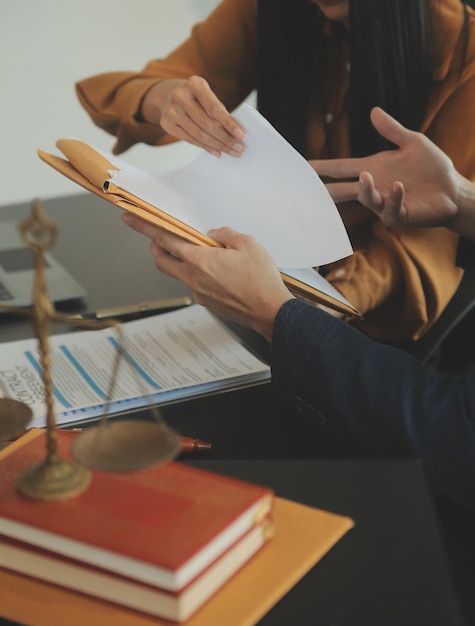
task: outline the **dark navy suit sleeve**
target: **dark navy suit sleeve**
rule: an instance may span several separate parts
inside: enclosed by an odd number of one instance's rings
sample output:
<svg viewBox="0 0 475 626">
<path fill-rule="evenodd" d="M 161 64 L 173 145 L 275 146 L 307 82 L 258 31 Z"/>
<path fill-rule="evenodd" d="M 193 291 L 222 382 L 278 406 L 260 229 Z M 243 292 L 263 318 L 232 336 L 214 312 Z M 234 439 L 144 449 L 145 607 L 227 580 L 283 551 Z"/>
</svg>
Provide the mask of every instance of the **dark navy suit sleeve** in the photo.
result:
<svg viewBox="0 0 475 626">
<path fill-rule="evenodd" d="M 397 349 L 373 341 L 350 325 L 298 299 L 292 299 L 283 305 L 276 318 L 271 348 L 272 386 L 276 396 L 298 412 L 313 416 L 326 428 L 362 443 L 375 452 L 387 456 L 412 456 L 422 459 L 429 477 L 442 492 L 464 506 L 475 510 L 475 366 L 462 379 L 425 369 L 414 357 Z"/>
</svg>

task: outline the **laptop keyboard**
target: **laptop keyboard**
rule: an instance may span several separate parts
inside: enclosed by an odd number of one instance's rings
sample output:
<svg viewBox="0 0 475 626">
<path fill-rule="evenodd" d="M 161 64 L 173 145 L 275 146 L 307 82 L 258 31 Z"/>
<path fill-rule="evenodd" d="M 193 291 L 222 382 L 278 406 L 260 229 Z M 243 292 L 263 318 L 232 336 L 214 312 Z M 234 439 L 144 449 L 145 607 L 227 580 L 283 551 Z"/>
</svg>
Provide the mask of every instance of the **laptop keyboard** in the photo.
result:
<svg viewBox="0 0 475 626">
<path fill-rule="evenodd" d="M 12 294 L 2 282 L 0 280 L 0 301 L 6 301 L 13 300 L 13 296 Z"/>
</svg>

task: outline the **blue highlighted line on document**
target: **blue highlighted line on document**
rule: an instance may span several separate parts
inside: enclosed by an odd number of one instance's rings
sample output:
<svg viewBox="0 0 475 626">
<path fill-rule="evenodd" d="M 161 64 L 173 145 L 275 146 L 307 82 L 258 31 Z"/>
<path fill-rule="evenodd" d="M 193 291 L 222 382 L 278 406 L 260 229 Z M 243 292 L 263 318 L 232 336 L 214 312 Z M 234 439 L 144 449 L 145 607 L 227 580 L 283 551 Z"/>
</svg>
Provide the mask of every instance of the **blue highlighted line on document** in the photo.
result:
<svg viewBox="0 0 475 626">
<path fill-rule="evenodd" d="M 42 377 L 43 374 L 41 366 L 30 351 L 25 351 L 25 355 L 28 360 L 38 374 Z M 62 405 L 68 408 L 72 408 L 73 405 L 65 398 L 53 384 L 53 391 L 56 398 Z"/>
<path fill-rule="evenodd" d="M 114 337 L 108 337 L 109 342 L 113 345 L 115 349 L 122 352 L 124 357 L 127 361 L 140 375 L 153 389 L 158 390 L 162 389 L 162 387 L 156 383 L 138 363 L 121 345 Z"/>
<path fill-rule="evenodd" d="M 104 401 L 107 397 L 103 390 L 98 386 L 92 378 L 67 347 L 61 344 L 60 349 L 61 351 L 68 360 L 75 368 L 79 372 L 82 377 L 87 383 Z"/>
</svg>

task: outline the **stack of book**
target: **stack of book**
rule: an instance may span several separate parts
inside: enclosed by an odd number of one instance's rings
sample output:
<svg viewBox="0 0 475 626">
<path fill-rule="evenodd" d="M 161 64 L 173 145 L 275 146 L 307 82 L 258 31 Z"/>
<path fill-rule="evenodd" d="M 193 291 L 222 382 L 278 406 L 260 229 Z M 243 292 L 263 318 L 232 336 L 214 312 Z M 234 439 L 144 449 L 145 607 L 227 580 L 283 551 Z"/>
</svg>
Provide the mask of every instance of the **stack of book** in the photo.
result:
<svg viewBox="0 0 475 626">
<path fill-rule="evenodd" d="M 4 617 L 33 625 L 70 623 L 71 611 L 78 620 L 100 619 L 100 624 L 117 623 L 119 611 L 127 613 L 127 624 L 162 624 L 187 621 L 190 626 L 207 623 L 252 624 L 266 613 L 353 525 L 353 520 L 275 497 L 271 488 L 234 479 L 174 462 L 170 462 L 131 474 L 94 473 L 90 489 L 75 498 L 58 502 L 29 501 L 16 490 L 16 481 L 25 469 L 45 459 L 45 431 L 33 429 L 0 452 L 0 586 L 3 593 L 0 614 Z M 58 430 L 59 455 L 68 459 L 72 433 Z"/>
<path fill-rule="evenodd" d="M 24 469 L 43 460 L 45 453 L 45 430 L 34 429 L 12 450 L 6 449 L 0 464 L 2 479 L 0 489 L 0 565 L 7 568 L 141 611 L 176 621 L 184 621 L 193 613 L 260 549 L 273 534 L 271 517 L 273 494 L 269 488 L 240 481 L 173 462 L 169 462 L 133 474 L 112 474 L 95 471 L 90 488 L 78 497 L 58 502 L 30 501 L 16 491 L 16 480 Z M 66 458 L 73 433 L 58 431 L 60 455 Z"/>
</svg>

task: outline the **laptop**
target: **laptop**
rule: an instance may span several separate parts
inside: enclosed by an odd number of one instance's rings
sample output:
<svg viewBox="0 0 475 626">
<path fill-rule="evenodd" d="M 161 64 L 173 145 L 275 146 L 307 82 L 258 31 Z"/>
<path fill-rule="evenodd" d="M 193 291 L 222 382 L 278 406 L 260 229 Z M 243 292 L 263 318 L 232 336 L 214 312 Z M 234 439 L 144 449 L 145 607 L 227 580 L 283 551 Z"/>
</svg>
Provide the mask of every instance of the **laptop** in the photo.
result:
<svg viewBox="0 0 475 626">
<path fill-rule="evenodd" d="M 33 288 L 35 273 L 35 257 L 33 251 L 25 245 L 18 229 L 18 223 L 14 221 L 0 221 L 0 304 L 15 307 L 27 307 L 33 305 Z M 86 291 L 66 269 L 47 251 L 44 255 L 45 263 L 45 278 L 49 296 L 53 302 L 57 302 L 80 298 L 86 296 Z M 0 313 L 6 312 L 0 306 Z"/>
</svg>

